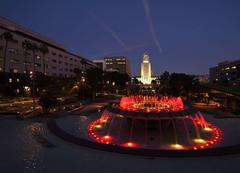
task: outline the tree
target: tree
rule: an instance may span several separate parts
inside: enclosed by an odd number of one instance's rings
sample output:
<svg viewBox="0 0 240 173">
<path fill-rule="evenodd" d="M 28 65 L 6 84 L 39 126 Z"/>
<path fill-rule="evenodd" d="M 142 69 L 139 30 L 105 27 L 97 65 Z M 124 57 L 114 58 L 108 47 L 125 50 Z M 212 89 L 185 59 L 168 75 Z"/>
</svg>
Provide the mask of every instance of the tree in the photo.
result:
<svg viewBox="0 0 240 173">
<path fill-rule="evenodd" d="M 53 109 L 57 104 L 57 98 L 50 93 L 49 92 L 45 92 L 47 93 L 43 93 L 40 97 L 39 100 L 39 104 L 42 108 L 43 113 L 49 113 L 51 109 Z"/>
<path fill-rule="evenodd" d="M 190 94 L 195 91 L 198 87 L 198 80 L 196 80 L 194 75 L 188 75 L 181 73 L 174 73 L 172 74 L 171 74 L 169 82 L 170 90 L 171 95 L 176 96 L 187 96 L 185 97 L 189 98 Z"/>
<path fill-rule="evenodd" d="M 24 40 L 22 43 L 22 47 L 24 52 L 24 58 L 25 72 L 27 72 L 27 53 L 29 46 L 30 42 L 28 40 Z"/>
<path fill-rule="evenodd" d="M 86 70 L 87 61 L 85 59 L 81 59 L 81 63 L 84 68 L 83 67 L 83 71 L 87 71 Z"/>
<path fill-rule="evenodd" d="M 45 56 L 49 51 L 48 46 L 46 44 L 42 44 L 41 46 L 40 44 L 39 50 L 42 54 L 43 55 L 42 59 L 43 65 L 43 73 L 45 76 L 46 72 L 46 69 Z"/>
<path fill-rule="evenodd" d="M 161 83 L 160 87 L 159 87 L 156 89 L 158 94 L 166 95 L 170 95 L 170 88 L 169 84 L 170 78 L 170 73 L 167 71 L 165 71 L 160 77 L 160 83 Z"/>
<path fill-rule="evenodd" d="M 140 93 L 142 83 L 135 77 L 134 77 L 130 85 L 128 85 L 127 90 L 127 94 L 130 95 L 139 95 Z"/>
<path fill-rule="evenodd" d="M 28 41 L 29 40 L 25 40 L 23 44 L 22 43 L 22 47 L 23 45 L 26 51 L 28 50 L 32 51 L 33 65 L 33 69 L 31 70 L 33 70 L 31 75 L 32 81 L 32 89 L 33 105 L 33 109 L 35 112 L 35 65 L 36 67 L 35 60 L 36 60 L 35 55 L 36 57 L 35 53 L 38 49 L 38 45 L 37 47 L 36 43 Z"/>
<path fill-rule="evenodd" d="M 191 93 L 192 93 L 198 90 L 199 86 L 199 82 L 198 81 L 195 77 L 194 75 L 189 75 L 182 73 L 175 73 L 169 74 L 169 72 L 165 71 L 160 77 L 160 85 L 157 89 L 157 93 L 161 93 L 162 95 L 175 96 L 185 96 L 188 98 L 190 98 Z"/>
<path fill-rule="evenodd" d="M 105 72 L 104 75 L 104 80 L 106 85 L 105 86 L 106 89 L 111 92 L 115 92 L 117 90 L 125 90 L 126 88 L 126 84 L 130 82 L 131 79 L 128 74 L 124 73 L 120 73 L 115 71 L 113 72 Z"/>
<path fill-rule="evenodd" d="M 87 69 L 86 74 L 86 84 L 89 85 L 92 91 L 92 97 L 94 100 L 96 93 L 97 92 L 102 90 L 103 76 L 103 71 L 101 69 L 97 68 L 89 68 L 91 69 Z"/>
<path fill-rule="evenodd" d="M 4 32 L 2 35 L 5 40 L 5 46 L 3 58 L 3 72 L 6 72 L 6 58 L 7 54 L 8 46 L 9 41 L 13 40 L 13 36 L 11 32 Z"/>
</svg>

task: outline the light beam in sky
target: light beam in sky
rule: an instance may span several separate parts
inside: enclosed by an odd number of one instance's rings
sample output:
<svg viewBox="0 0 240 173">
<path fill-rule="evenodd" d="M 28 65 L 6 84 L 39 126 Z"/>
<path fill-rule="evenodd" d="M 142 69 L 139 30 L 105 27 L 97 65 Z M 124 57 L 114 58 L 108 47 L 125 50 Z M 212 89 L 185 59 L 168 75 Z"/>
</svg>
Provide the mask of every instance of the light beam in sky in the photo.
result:
<svg viewBox="0 0 240 173">
<path fill-rule="evenodd" d="M 125 49 L 127 49 L 127 47 L 125 43 L 124 42 L 114 30 L 108 25 L 93 13 L 92 12 L 88 12 L 89 15 L 96 20 L 98 24 L 102 26 L 117 42 Z"/>
<path fill-rule="evenodd" d="M 151 11 L 150 7 L 148 3 L 148 0 L 142 0 L 143 5 L 146 18 L 146 19 L 148 23 L 150 32 L 152 36 L 154 42 L 160 54 L 161 54 L 162 50 L 162 49 L 156 35 L 154 27 L 151 16 Z"/>
</svg>

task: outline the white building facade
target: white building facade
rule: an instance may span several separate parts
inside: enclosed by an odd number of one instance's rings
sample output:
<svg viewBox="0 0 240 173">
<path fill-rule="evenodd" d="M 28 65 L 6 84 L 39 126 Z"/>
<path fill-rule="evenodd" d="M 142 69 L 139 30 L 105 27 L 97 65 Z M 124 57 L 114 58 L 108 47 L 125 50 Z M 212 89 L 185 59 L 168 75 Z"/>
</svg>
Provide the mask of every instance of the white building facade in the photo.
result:
<svg viewBox="0 0 240 173">
<path fill-rule="evenodd" d="M 73 77 L 75 74 L 74 69 L 86 70 L 88 68 L 97 66 L 93 62 L 87 59 L 75 54 L 69 52 L 61 45 L 52 41 L 17 24 L 4 18 L 0 18 L 0 71 L 4 72 L 19 73 L 31 73 L 34 69 L 36 73 L 41 73 L 49 76 L 64 77 Z M 34 52 L 33 56 L 33 52 L 29 50 L 24 50 L 23 43 L 27 41 L 33 43 L 35 43 L 39 48 L 42 44 L 48 47 L 48 51 L 45 55 L 40 51 L 38 50 Z M 6 41 L 3 35 L 6 31 L 12 34 L 12 40 L 9 40 L 6 48 Z M 6 49 L 6 57 L 4 55 Z M 35 69 L 33 68 L 35 65 Z"/>
<path fill-rule="evenodd" d="M 152 72 L 150 60 L 149 56 L 146 52 L 145 54 L 144 52 L 143 61 L 141 64 L 141 82 L 146 85 L 147 85 L 151 84 L 152 78 Z"/>
</svg>

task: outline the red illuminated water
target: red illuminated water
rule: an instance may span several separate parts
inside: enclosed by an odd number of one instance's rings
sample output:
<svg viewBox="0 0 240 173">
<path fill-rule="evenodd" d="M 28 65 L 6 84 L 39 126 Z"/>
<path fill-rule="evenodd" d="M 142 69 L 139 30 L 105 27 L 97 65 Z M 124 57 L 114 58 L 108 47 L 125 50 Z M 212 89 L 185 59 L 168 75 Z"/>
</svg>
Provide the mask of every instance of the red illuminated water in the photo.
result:
<svg viewBox="0 0 240 173">
<path fill-rule="evenodd" d="M 179 97 L 163 97 L 147 96 L 143 96 L 139 95 L 141 96 L 136 96 L 122 97 L 119 105 L 120 105 L 121 108 L 125 110 L 144 110 L 148 112 L 175 112 L 183 110 L 184 106 L 182 99 Z"/>
<path fill-rule="evenodd" d="M 149 96 L 132 96 L 128 97 L 123 97 L 120 102 L 118 109 L 123 110 L 127 110 L 128 112 L 124 111 L 119 113 L 113 112 L 107 109 L 103 112 L 101 117 L 91 122 L 88 127 L 89 136 L 94 140 L 100 143 L 115 145 L 132 148 L 162 149 L 171 150 L 195 150 L 213 147 L 221 141 L 222 137 L 221 129 L 206 121 L 203 116 L 199 111 L 192 112 L 187 110 L 183 103 L 182 99 L 179 97 L 164 97 L 160 98 Z M 143 112 L 145 112 L 144 116 L 138 116 Z M 134 113 L 131 116 L 125 115 L 130 113 Z M 185 111 L 185 114 L 178 112 L 180 111 Z M 152 114 L 154 114 L 154 119 L 152 118 Z"/>
</svg>

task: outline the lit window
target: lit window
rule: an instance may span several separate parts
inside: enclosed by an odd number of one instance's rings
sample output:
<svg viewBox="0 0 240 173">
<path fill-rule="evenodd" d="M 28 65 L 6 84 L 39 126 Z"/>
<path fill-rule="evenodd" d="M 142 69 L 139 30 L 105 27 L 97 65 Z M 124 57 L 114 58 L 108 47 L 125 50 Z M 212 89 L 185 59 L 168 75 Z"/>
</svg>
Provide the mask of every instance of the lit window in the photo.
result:
<svg viewBox="0 0 240 173">
<path fill-rule="evenodd" d="M 18 80 L 17 78 L 17 82 L 20 82 L 19 78 Z"/>
<path fill-rule="evenodd" d="M 119 62 L 116 64 L 125 64 L 125 62 Z"/>
<path fill-rule="evenodd" d="M 37 57 L 38 60 L 41 58 L 38 54 Z"/>
<path fill-rule="evenodd" d="M 11 69 L 10 68 L 10 72 L 14 73 L 18 73 L 18 69 L 13 69 L 15 68 Z"/>
<path fill-rule="evenodd" d="M 9 53 L 13 53 L 16 54 L 17 52 L 17 50 L 12 48 L 9 48 L 8 51 Z"/>
<path fill-rule="evenodd" d="M 16 89 L 16 93 L 19 94 L 20 90 L 18 89 Z"/>
<path fill-rule="evenodd" d="M 228 67 L 226 68 L 225 69 L 225 70 L 229 70 L 231 68 Z"/>
<path fill-rule="evenodd" d="M 17 59 L 11 59 L 10 62 L 13 63 L 18 63 L 20 61 Z"/>
<path fill-rule="evenodd" d="M 9 83 L 12 83 L 12 78 L 9 78 Z"/>
<path fill-rule="evenodd" d="M 232 69 L 236 69 L 236 66 L 232 66 Z"/>
</svg>

